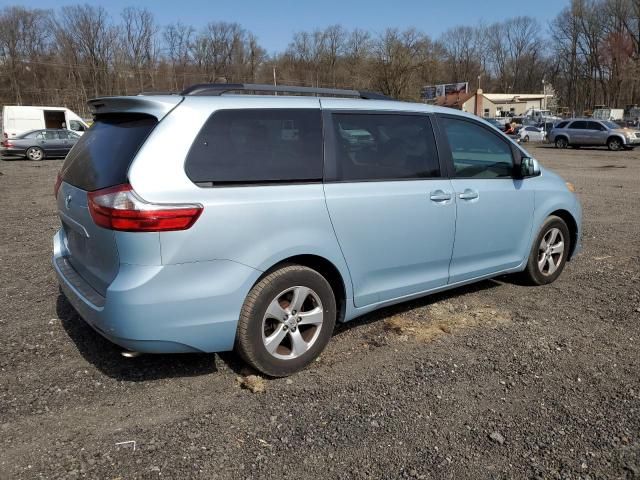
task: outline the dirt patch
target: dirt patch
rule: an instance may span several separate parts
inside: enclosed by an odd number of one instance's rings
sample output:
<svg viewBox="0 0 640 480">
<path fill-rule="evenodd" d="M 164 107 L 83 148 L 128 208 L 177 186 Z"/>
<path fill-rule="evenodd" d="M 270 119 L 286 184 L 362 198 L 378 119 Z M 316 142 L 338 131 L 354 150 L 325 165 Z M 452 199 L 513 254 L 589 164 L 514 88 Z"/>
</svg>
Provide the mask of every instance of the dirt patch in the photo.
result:
<svg viewBox="0 0 640 480">
<path fill-rule="evenodd" d="M 454 334 L 462 330 L 475 327 L 494 327 L 501 324 L 511 323 L 511 314 L 506 311 L 500 310 L 490 306 L 471 306 L 465 305 L 457 306 L 449 302 L 440 302 L 427 307 L 426 315 L 419 319 L 411 318 L 404 315 L 397 315 L 385 320 L 384 324 L 386 329 L 401 336 L 412 337 L 419 341 L 428 342 L 444 334 Z"/>
</svg>

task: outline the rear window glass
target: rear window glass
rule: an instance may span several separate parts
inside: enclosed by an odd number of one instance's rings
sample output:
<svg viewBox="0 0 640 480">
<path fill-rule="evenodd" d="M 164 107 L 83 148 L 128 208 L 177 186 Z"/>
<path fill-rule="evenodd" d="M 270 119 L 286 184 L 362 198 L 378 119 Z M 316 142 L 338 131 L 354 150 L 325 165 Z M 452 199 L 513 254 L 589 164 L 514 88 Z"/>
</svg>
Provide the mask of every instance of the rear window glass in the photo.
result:
<svg viewBox="0 0 640 480">
<path fill-rule="evenodd" d="M 185 170 L 191 181 L 202 185 L 292 182 L 321 180 L 323 172 L 323 159 L 321 114 L 319 109 L 245 109 L 239 110 L 224 110 L 216 112 L 209 118 L 194 141 L 186 160 Z"/>
<path fill-rule="evenodd" d="M 67 156 L 61 171 L 63 181 L 84 190 L 91 191 L 119 184 L 126 183 L 129 166 L 138 150 L 157 123 L 157 118 L 142 114 L 106 114 L 97 117 L 91 128 L 79 139 Z"/>
</svg>

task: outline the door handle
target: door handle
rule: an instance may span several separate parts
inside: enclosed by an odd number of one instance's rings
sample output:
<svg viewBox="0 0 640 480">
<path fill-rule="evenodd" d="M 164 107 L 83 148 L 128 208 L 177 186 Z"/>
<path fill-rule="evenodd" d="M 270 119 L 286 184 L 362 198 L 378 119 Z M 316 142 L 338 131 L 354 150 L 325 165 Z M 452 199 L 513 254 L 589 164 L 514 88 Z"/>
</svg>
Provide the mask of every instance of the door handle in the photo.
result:
<svg viewBox="0 0 640 480">
<path fill-rule="evenodd" d="M 470 189 L 465 189 L 464 192 L 463 192 L 459 194 L 459 198 L 465 200 L 471 200 L 479 198 L 479 194 L 477 191 Z"/>
<path fill-rule="evenodd" d="M 430 200 L 431 200 L 435 202 L 445 202 L 452 199 L 452 195 L 451 193 L 445 192 L 442 190 L 437 190 L 430 193 Z"/>
</svg>

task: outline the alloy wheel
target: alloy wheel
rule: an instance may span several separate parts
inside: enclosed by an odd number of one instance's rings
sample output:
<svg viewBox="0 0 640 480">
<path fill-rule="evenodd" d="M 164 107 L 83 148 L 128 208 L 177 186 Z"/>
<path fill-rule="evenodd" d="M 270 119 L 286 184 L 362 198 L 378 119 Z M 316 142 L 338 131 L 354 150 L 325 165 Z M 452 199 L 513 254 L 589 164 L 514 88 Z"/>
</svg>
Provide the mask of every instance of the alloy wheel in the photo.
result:
<svg viewBox="0 0 640 480">
<path fill-rule="evenodd" d="M 262 336 L 263 344 L 269 354 L 281 360 L 289 360 L 300 357 L 311 348 L 317 339 L 322 328 L 324 317 L 324 311 L 322 303 L 317 293 L 308 287 L 302 286 L 295 286 L 281 292 L 270 303 L 262 320 Z"/>
<path fill-rule="evenodd" d="M 563 235 L 559 228 L 552 228 L 543 236 L 538 249 L 538 261 L 537 261 L 539 272 L 546 276 L 552 275 L 560 266 L 563 260 L 565 244 Z"/>
<path fill-rule="evenodd" d="M 42 159 L 43 157 L 43 151 L 40 149 L 36 147 L 32 147 L 27 150 L 26 154 L 29 159 L 34 161 L 38 161 Z"/>
</svg>

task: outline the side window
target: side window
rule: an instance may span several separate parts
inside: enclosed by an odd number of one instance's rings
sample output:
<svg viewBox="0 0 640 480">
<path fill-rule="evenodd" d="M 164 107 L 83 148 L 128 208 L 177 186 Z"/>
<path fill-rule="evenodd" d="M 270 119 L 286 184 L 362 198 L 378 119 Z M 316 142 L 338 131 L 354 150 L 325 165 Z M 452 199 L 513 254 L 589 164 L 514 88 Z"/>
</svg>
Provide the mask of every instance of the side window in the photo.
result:
<svg viewBox="0 0 640 480">
<path fill-rule="evenodd" d="M 44 131 L 46 141 L 47 140 L 56 140 L 59 138 L 56 131 L 49 130 L 45 130 L 47 131 Z"/>
<path fill-rule="evenodd" d="M 589 121 L 588 124 L 587 128 L 590 130 L 600 131 L 604 131 L 605 130 L 604 126 L 599 123 L 600 122 Z"/>
<path fill-rule="evenodd" d="M 571 124 L 570 128 L 575 129 L 587 129 L 587 122 L 585 121 L 575 121 Z"/>
<path fill-rule="evenodd" d="M 40 140 L 46 140 L 45 131 L 39 131 L 36 136 L 37 139 Z"/>
<path fill-rule="evenodd" d="M 196 183 L 231 184 L 311 181 L 321 180 L 323 172 L 323 155 L 321 114 L 319 109 L 245 109 L 217 111 L 210 116 L 197 136 L 187 156 L 185 170 L 189 178 Z"/>
<path fill-rule="evenodd" d="M 349 181 L 374 180 L 387 180 L 440 177 L 440 172 L 434 136 L 429 118 L 421 115 L 371 114 L 334 113 L 333 118 L 337 168 L 337 179 Z"/>
<path fill-rule="evenodd" d="M 568 122 L 569 121 L 563 121 L 559 123 L 554 127 L 557 128 L 565 128 L 567 126 Z"/>
<path fill-rule="evenodd" d="M 85 130 L 85 128 L 83 124 L 76 120 L 70 120 L 69 122 L 69 126 L 70 130 L 82 132 L 86 131 Z"/>
<path fill-rule="evenodd" d="M 58 138 L 63 139 L 68 139 L 69 137 L 69 136 L 66 131 L 62 130 L 56 131 Z"/>
<path fill-rule="evenodd" d="M 511 177 L 513 172 L 513 161 L 511 148 L 509 143 L 487 129 L 471 121 L 442 117 L 441 121 L 451 150 L 456 178 L 498 178 Z"/>
</svg>

